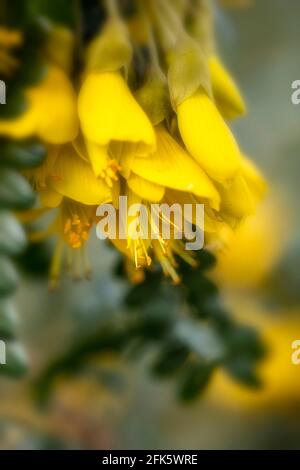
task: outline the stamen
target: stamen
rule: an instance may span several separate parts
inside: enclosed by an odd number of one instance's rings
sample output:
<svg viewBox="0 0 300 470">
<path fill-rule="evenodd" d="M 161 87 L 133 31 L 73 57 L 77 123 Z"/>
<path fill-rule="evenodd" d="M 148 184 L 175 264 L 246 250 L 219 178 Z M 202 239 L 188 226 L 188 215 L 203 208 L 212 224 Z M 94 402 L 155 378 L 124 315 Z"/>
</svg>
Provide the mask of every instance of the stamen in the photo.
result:
<svg viewBox="0 0 300 470">
<path fill-rule="evenodd" d="M 167 276 L 171 277 L 172 281 L 173 279 L 174 284 L 176 284 L 180 283 L 180 278 L 176 271 L 176 270 L 173 264 L 174 260 L 174 259 L 170 253 L 166 254 L 161 250 L 160 244 L 156 242 L 158 241 L 153 241 L 153 248 L 155 252 L 156 257 L 161 265 L 164 273 Z"/>
<path fill-rule="evenodd" d="M 117 161 L 117 160 L 113 159 L 109 159 L 107 163 L 107 166 L 101 171 L 100 175 L 104 180 L 109 187 L 112 188 L 113 184 L 114 181 L 118 181 L 118 177 L 117 174 L 121 171 L 121 167 Z"/>
</svg>

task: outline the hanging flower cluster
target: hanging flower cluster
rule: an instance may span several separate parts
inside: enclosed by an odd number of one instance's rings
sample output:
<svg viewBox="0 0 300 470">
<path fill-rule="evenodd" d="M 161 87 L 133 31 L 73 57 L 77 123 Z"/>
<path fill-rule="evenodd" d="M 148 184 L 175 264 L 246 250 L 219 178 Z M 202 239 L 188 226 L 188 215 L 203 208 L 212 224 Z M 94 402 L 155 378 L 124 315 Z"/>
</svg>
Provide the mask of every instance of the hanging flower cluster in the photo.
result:
<svg viewBox="0 0 300 470">
<path fill-rule="evenodd" d="M 110 202 L 118 210 L 119 195 L 127 196 L 129 203 L 141 203 L 148 207 L 153 203 L 205 204 L 204 228 L 206 245 L 215 245 L 221 238 L 222 230 L 229 225 L 232 229 L 254 211 L 265 190 L 264 180 L 252 162 L 243 155 L 226 121 L 245 114 L 245 105 L 237 87 L 217 55 L 214 43 L 212 21 L 208 2 L 201 0 L 194 1 L 146 0 L 131 2 L 135 7 L 129 13 L 122 10 L 122 2 L 108 0 L 106 20 L 99 27 L 99 32 L 88 42 L 76 43 L 74 34 L 60 26 L 51 28 L 45 49 L 46 67 L 42 80 L 26 89 L 27 109 L 14 119 L 0 119 L 0 135 L 14 139 L 37 137 L 47 146 L 47 157 L 41 166 L 26 173 L 39 197 L 39 207 L 22 217 L 26 222 L 51 210 L 56 214 L 46 231 L 31 234 L 31 240 L 40 240 L 43 236 L 57 235 L 58 239 L 51 269 L 51 278 L 54 285 L 59 277 L 62 260 L 66 259 L 74 275 L 90 272 L 84 248 L 93 227 L 97 222 L 96 207 Z M 195 263 L 191 252 L 185 252 L 183 243 L 178 239 L 164 240 L 158 225 L 155 240 L 132 237 L 129 229 L 125 240 L 116 238 L 111 242 L 124 254 L 130 266 L 143 269 L 158 260 L 166 274 L 179 281 L 176 271 L 176 255 L 191 263 Z M 20 39 L 14 34 L 3 36 L 0 29 L 0 50 L 5 37 L 12 45 Z M 76 67 L 71 66 L 75 59 Z"/>
</svg>

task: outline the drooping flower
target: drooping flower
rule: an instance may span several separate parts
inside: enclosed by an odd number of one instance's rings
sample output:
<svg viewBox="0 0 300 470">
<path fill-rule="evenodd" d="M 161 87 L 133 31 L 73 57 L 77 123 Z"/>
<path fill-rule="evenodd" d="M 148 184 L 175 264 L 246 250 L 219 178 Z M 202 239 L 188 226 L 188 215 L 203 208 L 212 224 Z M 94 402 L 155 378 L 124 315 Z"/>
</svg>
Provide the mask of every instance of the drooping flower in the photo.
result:
<svg viewBox="0 0 300 470">
<path fill-rule="evenodd" d="M 241 163 L 240 151 L 233 135 L 213 102 L 201 86 L 194 94 L 184 100 L 177 108 L 178 123 L 181 135 L 186 147 L 190 153 L 212 179 L 222 184 L 225 184 L 236 176 L 239 170 Z"/>
<path fill-rule="evenodd" d="M 221 197 L 221 214 L 225 221 L 230 225 L 234 227 L 242 220 L 255 213 L 257 205 L 262 199 L 266 191 L 267 187 L 265 180 L 256 166 L 245 157 L 242 157 L 241 168 L 237 176 L 228 187 L 226 187 L 219 185 L 219 190 Z"/>
<path fill-rule="evenodd" d="M 180 191 L 188 192 L 202 198 L 207 200 L 212 207 L 218 209 L 220 201 L 219 195 L 213 183 L 201 168 L 187 153 L 166 130 L 163 125 L 156 127 L 157 145 L 157 150 L 148 158 L 141 158 L 136 155 L 131 163 L 131 170 L 133 174 L 140 177 L 141 193 L 147 189 L 147 182 L 164 187 Z M 151 200 L 151 194 L 149 194 L 148 200 Z M 146 184 L 142 184 L 145 179 Z"/>
<path fill-rule="evenodd" d="M 108 165 L 110 160 L 115 160 L 113 148 L 114 144 L 119 143 L 137 144 L 138 155 L 145 156 L 155 150 L 155 136 L 153 128 L 148 118 L 131 93 L 124 79 L 119 72 L 104 73 L 98 72 L 89 73 L 79 93 L 78 110 L 83 134 L 85 138 L 88 154 L 94 171 L 97 176 L 107 176 L 105 171 Z"/>
<path fill-rule="evenodd" d="M 96 211 L 97 206 L 112 200 L 111 190 L 102 179 L 97 179 L 89 163 L 79 156 L 74 145 L 71 143 L 60 146 L 50 147 L 47 157 L 41 166 L 27 173 L 28 177 L 40 195 L 41 208 L 37 208 L 22 216 L 23 220 L 30 221 L 43 215 L 47 209 L 52 210 L 55 215 L 54 219 L 46 229 L 40 232 L 34 232 L 30 234 L 30 239 L 35 242 L 49 236 L 57 236 L 58 240 L 52 262 L 50 276 L 51 287 L 55 286 L 59 277 L 62 261 L 66 254 L 70 271 L 75 278 L 80 277 L 82 272 L 87 276 L 90 270 L 86 254 L 85 247 L 91 229 L 95 221 Z"/>
<path fill-rule="evenodd" d="M 60 144 L 68 142 L 76 138 L 78 130 L 78 121 L 76 109 L 76 96 L 71 83 L 63 71 L 59 68 L 50 64 L 47 68 L 45 75 L 40 82 L 30 87 L 25 90 L 25 97 L 27 102 L 27 106 L 24 112 L 19 116 L 9 119 L 0 119 L 0 135 L 16 139 L 22 139 L 30 137 L 37 137 L 46 142 L 52 144 Z"/>
</svg>

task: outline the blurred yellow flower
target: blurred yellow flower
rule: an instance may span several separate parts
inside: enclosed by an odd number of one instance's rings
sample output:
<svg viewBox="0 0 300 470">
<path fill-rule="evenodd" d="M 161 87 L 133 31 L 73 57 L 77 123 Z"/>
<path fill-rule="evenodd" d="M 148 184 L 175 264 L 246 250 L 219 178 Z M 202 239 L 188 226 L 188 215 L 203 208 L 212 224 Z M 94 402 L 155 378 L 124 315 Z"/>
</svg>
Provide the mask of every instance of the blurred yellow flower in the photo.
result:
<svg viewBox="0 0 300 470">
<path fill-rule="evenodd" d="M 175 190 L 188 192 L 207 200 L 213 208 L 218 209 L 220 202 L 220 197 L 214 185 L 201 168 L 176 141 L 172 137 L 163 126 L 156 127 L 157 147 L 157 151 L 148 158 L 140 158 L 136 155 L 131 164 L 131 169 L 134 174 L 157 185 Z M 150 196 L 147 200 L 152 200 Z"/>
<path fill-rule="evenodd" d="M 228 186 L 217 185 L 221 198 L 221 209 L 220 213 L 222 217 L 228 224 L 234 228 L 244 219 L 248 216 L 255 213 L 258 204 L 266 193 L 267 187 L 266 183 L 257 167 L 245 157 L 242 156 L 241 163 L 241 168 L 238 174 Z"/>
<path fill-rule="evenodd" d="M 180 132 L 185 145 L 189 152 L 211 178 L 216 181 L 222 184 L 228 184 L 237 174 L 240 167 L 241 161 L 240 151 L 234 137 L 224 121 L 221 115 L 213 102 L 201 86 L 193 95 L 185 99 L 177 108 L 178 122 Z"/>
<path fill-rule="evenodd" d="M 98 205 L 112 201 L 112 196 L 111 191 L 104 181 L 96 178 L 89 163 L 83 160 L 77 153 L 72 144 L 66 144 L 60 148 L 58 155 L 52 169 L 52 175 L 49 181 L 49 186 L 58 193 L 63 196 L 86 205 Z"/>
<path fill-rule="evenodd" d="M 72 86 L 69 80 L 62 70 L 53 65 L 49 65 L 45 75 L 41 81 L 37 84 L 32 86 L 25 91 L 25 95 L 27 102 L 27 108 L 20 116 L 10 119 L 0 119 L 0 135 L 16 139 L 21 139 L 35 136 L 48 143 L 55 144 L 65 143 L 72 140 L 76 137 L 78 130 L 78 121 L 76 109 L 76 97 Z"/>
<path fill-rule="evenodd" d="M 300 339 L 300 333 L 299 308 L 292 312 L 284 311 L 273 317 L 265 312 L 257 312 L 257 306 L 254 312 L 248 305 L 248 309 L 244 302 L 238 308 L 243 310 L 247 315 L 247 322 L 250 323 L 261 332 L 262 338 L 268 350 L 268 354 L 261 364 L 258 371 L 263 383 L 262 388 L 252 390 L 242 385 L 237 384 L 227 375 L 222 371 L 218 371 L 215 377 L 210 392 L 210 400 L 218 402 L 219 405 L 229 407 L 234 409 L 257 410 L 275 410 L 290 408 L 293 410 L 294 405 L 298 402 L 300 390 L 300 382 L 299 378 L 300 370 L 300 366 L 292 363 L 292 344 L 295 340 Z"/>
<path fill-rule="evenodd" d="M 281 205 L 269 198 L 257 211 L 256 214 L 249 217 L 234 231 L 224 226 L 221 233 L 218 234 L 219 239 L 223 239 L 224 247 L 222 251 L 218 253 L 218 261 L 216 266 L 211 273 L 214 279 L 218 284 L 232 289 L 251 288 L 260 284 L 271 271 L 283 251 L 286 242 L 287 226 L 286 214 L 280 209 Z"/>
</svg>

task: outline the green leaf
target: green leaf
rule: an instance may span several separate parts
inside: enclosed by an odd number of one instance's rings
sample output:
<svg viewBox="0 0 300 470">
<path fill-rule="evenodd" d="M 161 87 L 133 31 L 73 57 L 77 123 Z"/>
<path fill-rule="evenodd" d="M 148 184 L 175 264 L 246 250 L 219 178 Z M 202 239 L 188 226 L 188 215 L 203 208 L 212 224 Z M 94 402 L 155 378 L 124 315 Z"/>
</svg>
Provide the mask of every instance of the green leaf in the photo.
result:
<svg viewBox="0 0 300 470">
<path fill-rule="evenodd" d="M 6 349 L 6 364 L 0 364 L 0 375 L 3 375 L 18 378 L 23 376 L 27 372 L 28 364 L 28 360 L 24 348 L 20 344 L 16 342 L 9 341 L 5 343 Z"/>
<path fill-rule="evenodd" d="M 185 344 L 193 352 L 205 360 L 211 362 L 218 362 L 223 358 L 226 350 L 225 345 L 216 330 L 210 325 L 205 323 L 201 323 L 187 319 L 185 319 L 178 322 L 174 328 L 174 337 L 179 341 Z"/>
<path fill-rule="evenodd" d="M 31 188 L 29 184 L 20 174 L 13 170 L 8 168 L 0 168 L 0 208 L 25 209 L 33 205 L 35 199 L 35 195 Z"/>
<path fill-rule="evenodd" d="M 75 20 L 75 1 L 47 0 L 30 0 L 30 7 L 32 18 L 36 19 L 40 17 L 44 17 L 53 22 L 58 24 L 62 24 L 68 26 L 74 26 Z"/>
<path fill-rule="evenodd" d="M 163 377 L 172 375 L 178 371 L 183 365 L 186 361 L 190 352 L 189 348 L 184 344 L 180 342 L 176 341 L 169 341 L 168 343 L 163 345 L 163 347 L 155 361 L 152 367 L 152 370 L 155 375 Z"/>
<path fill-rule="evenodd" d="M 0 296 L 4 296 L 12 293 L 16 289 L 18 281 L 18 276 L 15 268 L 12 262 L 6 257 L 2 255 L 0 258 Z"/>
<path fill-rule="evenodd" d="M 201 363 L 197 362 L 188 366 L 184 372 L 181 383 L 179 387 L 179 397 L 184 401 L 191 401 L 198 397 L 205 390 L 208 385 L 214 370 L 214 366 L 209 364 Z"/>
<path fill-rule="evenodd" d="M 247 356 L 253 359 L 260 359 L 264 357 L 265 353 L 265 348 L 257 331 L 253 328 L 247 326 L 241 325 L 230 324 L 227 328 L 220 332 L 227 344 L 230 351 L 230 355 L 239 357 L 242 356 Z"/>
<path fill-rule="evenodd" d="M 15 333 L 17 326 L 17 316 L 15 310 L 11 301 L 3 298 L 0 302 L 0 339 L 11 339 L 15 337 Z"/>
<path fill-rule="evenodd" d="M 13 166 L 21 168 L 29 168 L 39 166 L 42 162 L 46 155 L 46 150 L 44 146 L 37 142 L 26 141 L 21 143 L 13 142 L 8 142 L 3 144 L 1 152 L 1 160 L 0 165 L 6 165 Z"/>
<path fill-rule="evenodd" d="M 262 383 L 260 379 L 257 374 L 255 367 L 256 365 L 252 358 L 246 357 L 241 355 L 233 359 L 232 359 L 226 363 L 226 370 L 234 379 L 243 384 L 249 387 L 253 388 L 257 388 L 261 387 Z"/>
<path fill-rule="evenodd" d="M 6 104 L 0 106 L 0 115 L 1 119 L 12 119 L 20 115 L 26 110 L 27 106 L 27 102 L 24 93 L 23 89 L 22 89 L 14 83 L 8 83 L 6 93 Z"/>
<path fill-rule="evenodd" d="M 18 263 L 23 271 L 32 276 L 35 276 L 40 279 L 43 277 L 48 280 L 50 266 L 52 257 L 52 250 L 49 243 L 45 241 L 39 243 L 29 244 L 24 252 L 18 258 Z"/>
<path fill-rule="evenodd" d="M 26 236 L 23 228 L 21 224 L 17 221 L 15 217 L 8 212 L 2 211 L 0 214 L 0 253 L 11 255 L 15 255 L 19 254 L 23 251 L 26 246 Z"/>
</svg>

